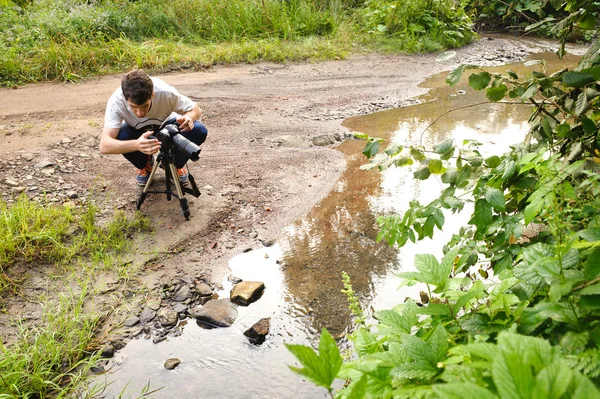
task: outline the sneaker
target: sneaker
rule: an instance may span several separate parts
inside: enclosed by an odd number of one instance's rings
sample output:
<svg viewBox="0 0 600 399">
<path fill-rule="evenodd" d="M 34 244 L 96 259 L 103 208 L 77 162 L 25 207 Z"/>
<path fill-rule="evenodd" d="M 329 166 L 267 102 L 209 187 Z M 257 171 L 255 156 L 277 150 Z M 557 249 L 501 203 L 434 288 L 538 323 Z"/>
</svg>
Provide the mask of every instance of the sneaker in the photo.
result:
<svg viewBox="0 0 600 399">
<path fill-rule="evenodd" d="M 188 173 L 185 168 L 180 168 L 182 169 L 177 169 L 177 173 L 179 177 L 180 184 L 184 186 L 188 184 L 189 182 L 189 177 Z"/>
<path fill-rule="evenodd" d="M 138 185 L 143 186 L 145 186 L 147 183 L 153 167 L 154 161 L 153 157 L 150 157 L 145 167 L 141 169 L 139 169 L 136 175 L 136 180 Z"/>
</svg>

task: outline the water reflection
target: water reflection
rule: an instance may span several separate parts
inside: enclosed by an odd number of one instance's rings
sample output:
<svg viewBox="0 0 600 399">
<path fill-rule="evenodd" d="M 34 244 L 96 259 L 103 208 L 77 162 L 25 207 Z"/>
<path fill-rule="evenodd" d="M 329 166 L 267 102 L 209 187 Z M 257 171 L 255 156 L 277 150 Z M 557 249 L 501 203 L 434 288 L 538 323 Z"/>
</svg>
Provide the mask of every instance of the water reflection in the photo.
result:
<svg viewBox="0 0 600 399">
<path fill-rule="evenodd" d="M 397 291 L 399 280 L 393 276 L 393 271 L 411 269 L 415 253 L 432 253 L 440 257 L 443 244 L 466 222 L 467 205 L 462 215 L 447 215 L 443 233 L 437 230 L 433 240 L 427 239 L 417 244 L 407 245 L 399 252 L 375 241 L 378 230 L 375 222 L 377 215 L 404 211 L 414 198 L 425 204 L 437 197 L 442 185 L 436 178 L 425 181 L 414 180 L 411 167 L 389 169 L 383 173 L 359 170 L 359 166 L 367 161 L 361 153 L 365 143 L 361 141 L 349 141 L 338 147 L 346 156 L 348 164 L 334 191 L 307 215 L 289 227 L 287 236 L 280 241 L 284 249 L 283 262 L 286 283 L 295 301 L 310 309 L 311 323 L 315 331 L 325 327 L 338 335 L 348 328 L 350 318 L 347 301 L 342 292 L 341 272 L 345 271 L 351 276 L 354 289 L 366 303 L 370 302 L 375 309 L 394 307 L 408 295 L 418 300 L 418 288 Z M 466 72 L 458 85 L 451 87 L 445 83 L 446 73 L 441 73 L 427 80 L 422 86 L 434 88 L 421 98 L 423 104 L 348 119 L 343 123 L 348 129 L 406 145 L 421 145 L 428 149 L 450 136 L 461 147 L 465 140 L 476 140 L 482 143 L 480 150 L 483 154 L 501 154 L 510 150 L 509 146 L 522 140 L 527 131 L 531 104 L 488 104 L 484 92 L 476 92 L 468 87 Z M 532 56 L 532 59 L 546 59 L 549 72 L 577 64 L 578 56 L 568 56 L 561 61 L 554 53 L 545 53 Z M 534 70 L 541 70 L 541 66 L 526 67 L 521 63 L 509 67 L 519 75 L 524 76 Z M 491 73 L 504 73 L 508 67 L 484 68 Z"/>
</svg>

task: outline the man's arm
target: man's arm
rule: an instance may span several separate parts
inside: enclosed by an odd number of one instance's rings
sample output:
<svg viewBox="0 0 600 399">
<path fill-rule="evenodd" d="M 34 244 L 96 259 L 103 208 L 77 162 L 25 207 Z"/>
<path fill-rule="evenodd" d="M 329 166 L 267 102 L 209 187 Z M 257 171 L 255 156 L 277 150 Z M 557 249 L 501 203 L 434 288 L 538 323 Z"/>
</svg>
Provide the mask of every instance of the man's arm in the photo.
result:
<svg viewBox="0 0 600 399">
<path fill-rule="evenodd" d="M 99 149 L 102 154 L 122 154 L 137 151 L 147 154 L 154 154 L 159 150 L 161 145 L 159 140 L 155 139 L 147 139 L 154 132 L 150 131 L 144 133 L 136 140 L 118 140 L 117 138 L 120 128 L 107 128 L 105 127 L 102 132 L 100 139 Z"/>
<path fill-rule="evenodd" d="M 177 117 L 177 121 L 180 127 L 181 131 L 185 132 L 193 129 L 194 125 L 194 121 L 195 121 L 200 117 L 202 113 L 200 108 L 198 104 L 196 103 L 193 109 L 184 113 L 181 117 Z"/>
</svg>

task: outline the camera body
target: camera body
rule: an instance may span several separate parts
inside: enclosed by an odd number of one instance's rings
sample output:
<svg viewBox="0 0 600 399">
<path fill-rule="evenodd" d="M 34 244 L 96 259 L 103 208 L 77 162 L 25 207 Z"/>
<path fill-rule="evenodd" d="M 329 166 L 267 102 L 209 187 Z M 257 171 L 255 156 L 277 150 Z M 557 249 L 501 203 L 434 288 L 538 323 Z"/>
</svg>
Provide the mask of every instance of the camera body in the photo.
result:
<svg viewBox="0 0 600 399">
<path fill-rule="evenodd" d="M 181 152 L 194 162 L 199 159 L 200 147 L 180 134 L 179 126 L 175 123 L 168 124 L 158 130 L 148 138 L 158 139 L 161 143 L 161 151 L 168 152 L 175 149 Z"/>
</svg>

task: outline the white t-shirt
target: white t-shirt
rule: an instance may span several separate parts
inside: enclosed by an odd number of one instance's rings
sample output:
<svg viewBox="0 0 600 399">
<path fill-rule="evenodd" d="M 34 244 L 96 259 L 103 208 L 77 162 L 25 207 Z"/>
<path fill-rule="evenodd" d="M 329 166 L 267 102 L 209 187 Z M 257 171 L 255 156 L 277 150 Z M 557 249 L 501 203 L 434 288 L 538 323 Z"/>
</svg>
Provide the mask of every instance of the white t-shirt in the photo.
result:
<svg viewBox="0 0 600 399">
<path fill-rule="evenodd" d="M 180 115 L 193 109 L 197 104 L 187 97 L 180 94 L 176 89 L 160 79 L 151 77 L 154 87 L 154 96 L 151 107 L 147 115 L 142 118 L 138 118 L 130 109 L 120 87 L 112 94 L 107 103 L 104 128 L 120 128 L 123 121 L 135 129 L 142 130 L 150 126 L 156 125 L 160 125 L 166 120 L 173 116 Z"/>
</svg>

